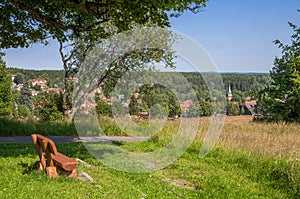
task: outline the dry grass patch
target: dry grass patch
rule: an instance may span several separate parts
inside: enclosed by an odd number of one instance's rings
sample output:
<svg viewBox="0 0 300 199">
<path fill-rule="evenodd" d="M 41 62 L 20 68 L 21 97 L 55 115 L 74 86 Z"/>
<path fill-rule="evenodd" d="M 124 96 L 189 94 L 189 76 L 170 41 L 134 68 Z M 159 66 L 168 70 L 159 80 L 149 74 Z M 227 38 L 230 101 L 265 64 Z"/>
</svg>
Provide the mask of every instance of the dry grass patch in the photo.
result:
<svg viewBox="0 0 300 199">
<path fill-rule="evenodd" d="M 300 159 L 299 155 L 300 153 L 300 125 L 296 124 L 262 123 L 252 122 L 252 117 L 243 117 L 227 117 L 219 143 L 222 147 L 230 148 L 235 150 L 239 150 L 248 151 L 255 154 L 258 154 L 280 158 L 299 161 Z"/>
</svg>

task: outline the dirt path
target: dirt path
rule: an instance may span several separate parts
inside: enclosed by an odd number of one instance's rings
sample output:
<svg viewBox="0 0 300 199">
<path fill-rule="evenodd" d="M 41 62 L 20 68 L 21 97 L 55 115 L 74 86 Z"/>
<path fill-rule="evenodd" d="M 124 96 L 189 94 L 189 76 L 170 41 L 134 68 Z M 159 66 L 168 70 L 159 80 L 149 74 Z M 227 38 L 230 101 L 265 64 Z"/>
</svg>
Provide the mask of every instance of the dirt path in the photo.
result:
<svg viewBox="0 0 300 199">
<path fill-rule="evenodd" d="M 107 141 L 107 142 L 111 141 L 128 142 L 138 142 L 147 140 L 150 137 L 135 137 L 115 136 L 102 136 L 88 137 L 68 136 L 45 136 L 51 139 L 56 143 L 60 143 L 79 142 L 103 142 Z M 14 137 L 0 137 L 0 143 L 32 143 L 31 137 L 29 136 L 18 136 Z"/>
</svg>

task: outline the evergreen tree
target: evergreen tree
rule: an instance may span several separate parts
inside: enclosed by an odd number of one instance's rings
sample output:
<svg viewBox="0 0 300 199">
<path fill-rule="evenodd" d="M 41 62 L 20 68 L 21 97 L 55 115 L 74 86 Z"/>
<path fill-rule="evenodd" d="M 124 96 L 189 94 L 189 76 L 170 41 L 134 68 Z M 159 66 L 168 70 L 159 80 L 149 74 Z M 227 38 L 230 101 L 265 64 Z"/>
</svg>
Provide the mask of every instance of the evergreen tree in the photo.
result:
<svg viewBox="0 0 300 199">
<path fill-rule="evenodd" d="M 20 92 L 20 95 L 18 100 L 18 104 L 25 105 L 29 107 L 30 109 L 32 102 L 31 96 L 32 96 L 29 83 L 27 82 L 26 82 Z"/>
</svg>

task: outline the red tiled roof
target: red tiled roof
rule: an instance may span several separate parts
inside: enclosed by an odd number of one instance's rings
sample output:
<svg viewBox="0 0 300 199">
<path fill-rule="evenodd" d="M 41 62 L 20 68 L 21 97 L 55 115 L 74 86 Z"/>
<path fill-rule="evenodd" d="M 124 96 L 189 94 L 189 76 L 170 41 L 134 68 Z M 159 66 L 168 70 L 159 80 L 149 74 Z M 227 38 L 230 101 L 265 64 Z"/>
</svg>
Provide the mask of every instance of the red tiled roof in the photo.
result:
<svg viewBox="0 0 300 199">
<path fill-rule="evenodd" d="M 44 79 L 29 79 L 28 82 L 40 82 L 45 83 L 47 81 Z"/>
<path fill-rule="evenodd" d="M 62 89 L 60 88 L 50 88 L 50 90 L 55 91 L 62 91 Z"/>
</svg>

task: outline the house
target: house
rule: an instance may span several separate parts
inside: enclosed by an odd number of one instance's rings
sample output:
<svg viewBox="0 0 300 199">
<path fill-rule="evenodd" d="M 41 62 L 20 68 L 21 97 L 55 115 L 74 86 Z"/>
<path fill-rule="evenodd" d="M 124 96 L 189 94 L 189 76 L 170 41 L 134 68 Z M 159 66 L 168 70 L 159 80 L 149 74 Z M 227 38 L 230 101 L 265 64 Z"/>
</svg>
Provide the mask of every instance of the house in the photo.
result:
<svg viewBox="0 0 300 199">
<path fill-rule="evenodd" d="M 183 114 L 183 115 L 187 116 L 188 111 L 189 113 L 189 109 L 191 105 L 192 103 L 193 105 L 193 101 L 191 100 L 185 100 L 187 101 L 183 101 L 180 106 L 181 106 L 181 110 Z"/>
<path fill-rule="evenodd" d="M 99 98 L 105 100 L 106 100 L 106 98 L 102 92 L 100 95 L 99 93 Z"/>
<path fill-rule="evenodd" d="M 32 90 L 31 93 L 32 96 L 36 96 L 41 92 L 33 90 Z"/>
<path fill-rule="evenodd" d="M 181 110 L 185 112 L 188 112 L 189 110 L 190 105 L 194 102 L 191 100 L 185 100 L 187 101 L 183 101 L 181 104 Z"/>
<path fill-rule="evenodd" d="M 60 94 L 62 92 L 62 88 L 50 88 L 49 91 L 53 91 L 57 93 L 58 94 Z"/>
<path fill-rule="evenodd" d="M 255 105 L 257 104 L 257 100 L 252 100 L 250 101 L 246 101 L 243 106 L 245 113 L 251 115 L 255 115 Z"/>
<path fill-rule="evenodd" d="M 36 86 L 37 85 L 41 87 L 41 88 L 45 88 L 47 85 L 47 81 L 44 79 L 39 78 L 37 79 L 29 79 L 27 82 L 31 84 L 32 86 Z"/>
<path fill-rule="evenodd" d="M 143 118 L 148 118 L 149 116 L 149 112 L 139 112 L 139 116 Z"/>
<path fill-rule="evenodd" d="M 69 80 L 72 82 L 78 83 L 78 78 L 74 77 L 69 77 Z"/>
<path fill-rule="evenodd" d="M 24 86 L 24 84 L 18 84 L 18 86 L 17 84 L 15 88 L 18 90 L 21 90 Z"/>
</svg>

